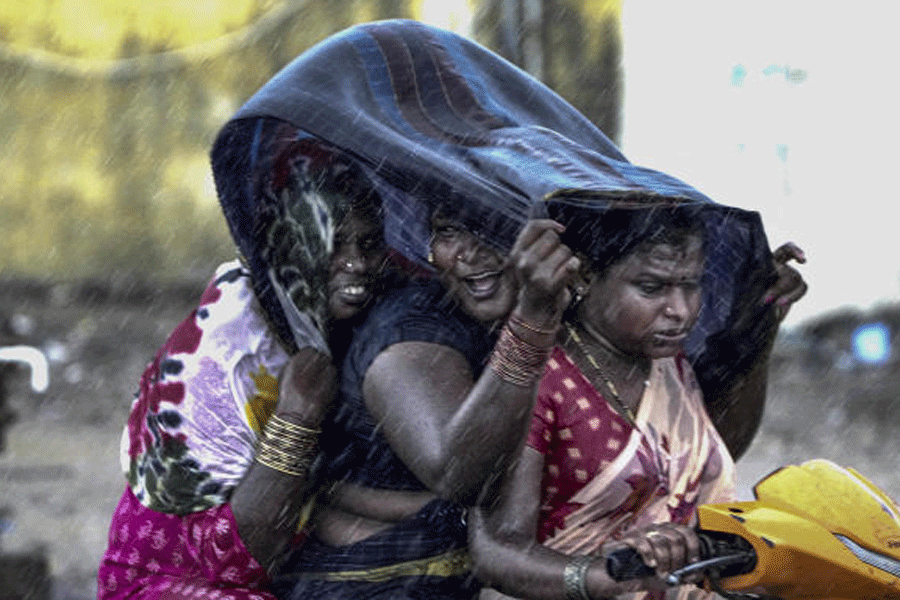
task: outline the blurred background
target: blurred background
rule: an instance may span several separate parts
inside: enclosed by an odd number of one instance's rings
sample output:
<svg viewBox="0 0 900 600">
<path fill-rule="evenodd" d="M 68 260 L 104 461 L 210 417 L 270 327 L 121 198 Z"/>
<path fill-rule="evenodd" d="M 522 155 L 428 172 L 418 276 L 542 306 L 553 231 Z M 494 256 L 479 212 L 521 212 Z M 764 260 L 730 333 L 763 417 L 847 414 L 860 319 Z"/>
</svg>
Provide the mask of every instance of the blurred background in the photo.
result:
<svg viewBox="0 0 900 600">
<path fill-rule="evenodd" d="M 761 433 L 740 466 L 743 496 L 757 479 L 778 466 L 821 456 L 856 468 L 897 497 L 900 487 L 893 468 L 900 451 L 893 408 L 900 384 L 897 342 L 900 323 L 896 193 L 888 180 L 898 156 L 898 95 L 890 70 L 900 48 L 886 4 L 868 0 L 850 4 L 791 0 L 750 2 L 633 0 L 235 0 L 4 0 L 0 5 L 0 285 L 0 598 L 83 599 L 96 597 L 95 570 L 105 545 L 107 523 L 124 484 L 118 465 L 118 440 L 140 372 L 174 325 L 187 314 L 217 264 L 234 256 L 209 173 L 207 150 L 218 128 L 260 85 L 311 44 L 354 23 L 390 17 L 414 18 L 457 31 L 490 47 L 556 89 L 618 143 L 631 160 L 682 177 L 719 201 L 760 211 L 773 246 L 793 240 L 806 250 L 810 263 L 800 267 L 811 289 L 785 320 L 773 358 L 767 414 Z"/>
</svg>

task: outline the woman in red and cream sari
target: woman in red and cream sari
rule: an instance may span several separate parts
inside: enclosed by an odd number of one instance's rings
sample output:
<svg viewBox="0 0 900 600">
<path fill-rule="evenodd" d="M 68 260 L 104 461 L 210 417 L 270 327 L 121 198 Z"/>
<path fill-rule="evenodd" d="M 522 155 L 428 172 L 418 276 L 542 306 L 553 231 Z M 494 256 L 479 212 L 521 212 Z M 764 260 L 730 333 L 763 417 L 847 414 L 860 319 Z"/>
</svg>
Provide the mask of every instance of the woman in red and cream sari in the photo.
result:
<svg viewBox="0 0 900 600">
<path fill-rule="evenodd" d="M 706 297 L 703 287 L 706 236 L 696 213 L 672 209 L 614 211 L 592 217 L 598 224 L 581 236 L 574 232 L 577 220 L 556 216 L 572 234 L 567 243 L 582 256 L 585 270 L 576 292 L 576 303 L 558 332 L 544 332 L 556 340 L 539 389 L 531 430 L 517 464 L 502 484 L 499 499 L 487 508 L 471 512 L 470 540 L 475 573 L 493 589 L 519 598 L 573 600 L 608 598 L 695 600 L 712 596 L 693 584 L 667 589 L 663 575 L 699 558 L 699 542 L 692 526 L 697 505 L 734 500 L 734 461 L 704 406 L 703 395 L 683 350 Z M 636 548 L 658 576 L 618 584 L 608 576 L 602 556 L 622 544 Z M 616 223 L 617 238 L 603 240 L 602 220 Z M 496 596 L 498 591 L 485 590 L 481 598 Z"/>
<path fill-rule="evenodd" d="M 591 383 L 591 374 L 578 369 L 578 350 L 571 358 L 561 346 L 555 347 L 539 391 L 538 406 L 527 443 L 529 449 L 541 454 L 544 465 L 537 541 L 567 554 L 593 552 L 609 539 L 614 539 L 626 531 L 668 522 L 687 524 L 697 504 L 733 500 L 734 463 L 709 419 L 691 369 L 683 355 L 654 360 L 633 421 L 617 412 L 613 403 Z M 586 347 L 585 333 L 574 332 Z"/>
</svg>

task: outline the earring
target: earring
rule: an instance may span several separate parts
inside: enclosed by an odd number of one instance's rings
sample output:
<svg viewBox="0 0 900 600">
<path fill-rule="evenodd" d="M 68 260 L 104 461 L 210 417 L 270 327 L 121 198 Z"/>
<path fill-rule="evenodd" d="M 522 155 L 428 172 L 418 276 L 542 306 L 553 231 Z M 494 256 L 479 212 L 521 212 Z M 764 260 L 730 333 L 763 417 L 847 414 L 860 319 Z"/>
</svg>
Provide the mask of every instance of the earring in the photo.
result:
<svg viewBox="0 0 900 600">
<path fill-rule="evenodd" d="M 573 309 L 579 305 L 582 301 L 584 297 L 585 293 L 585 288 L 581 286 L 577 286 L 571 289 L 571 299 L 569 303 L 569 309 Z"/>
<path fill-rule="evenodd" d="M 433 252 L 430 248 L 427 257 L 427 261 L 430 265 L 434 265 L 434 257 Z"/>
</svg>

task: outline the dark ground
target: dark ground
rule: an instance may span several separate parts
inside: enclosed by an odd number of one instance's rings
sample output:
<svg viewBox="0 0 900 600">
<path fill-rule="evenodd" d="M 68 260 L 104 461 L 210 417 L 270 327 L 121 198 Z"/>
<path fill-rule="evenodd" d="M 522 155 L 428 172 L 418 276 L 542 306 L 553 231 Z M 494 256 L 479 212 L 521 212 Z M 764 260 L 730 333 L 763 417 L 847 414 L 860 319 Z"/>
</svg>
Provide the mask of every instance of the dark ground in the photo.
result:
<svg viewBox="0 0 900 600">
<path fill-rule="evenodd" d="M 18 418 L 6 431 L 7 445 L 0 455 L 0 508 L 12 509 L 5 517 L 0 511 L 0 556 L 28 552 L 47 556 L 53 578 L 53 600 L 84 600 L 95 597 L 95 569 L 105 547 L 108 521 L 124 485 L 118 464 L 119 437 L 141 371 L 173 326 L 192 309 L 205 281 L 156 289 L 147 283 L 122 278 L 111 282 L 60 284 L 0 280 L 0 320 L 12 325 L 0 338 L 0 344 L 24 343 L 42 348 L 51 360 L 51 387 L 43 394 L 34 393 L 28 385 L 28 371 L 20 368 L 9 381 L 9 403 Z M 900 307 L 887 307 L 868 314 L 852 312 L 836 313 L 781 333 L 772 363 L 767 414 L 761 432 L 739 467 L 742 500 L 750 498 L 750 486 L 776 467 L 822 456 L 855 468 L 893 496 L 900 497 L 900 485 L 895 466 L 900 455 L 900 421 L 894 416 L 900 389 L 900 360 L 876 368 L 855 363 L 850 352 L 850 331 L 860 323 L 880 319 L 889 324 L 896 340 L 900 325 Z M 900 347 L 895 340 L 895 356 Z"/>
</svg>

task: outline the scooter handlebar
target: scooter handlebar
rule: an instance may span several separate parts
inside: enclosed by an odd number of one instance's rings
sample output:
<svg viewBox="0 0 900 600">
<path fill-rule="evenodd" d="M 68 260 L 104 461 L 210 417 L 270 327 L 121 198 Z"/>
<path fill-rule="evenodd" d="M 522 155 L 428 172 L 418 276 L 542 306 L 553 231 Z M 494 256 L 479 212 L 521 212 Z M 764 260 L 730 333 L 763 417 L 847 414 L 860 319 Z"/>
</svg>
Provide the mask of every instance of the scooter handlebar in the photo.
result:
<svg viewBox="0 0 900 600">
<path fill-rule="evenodd" d="M 728 571 L 729 575 L 748 573 L 755 567 L 755 554 L 750 544 L 742 538 L 725 534 L 713 535 L 703 532 L 697 532 L 700 543 L 700 560 L 676 571 L 667 578 L 669 583 L 673 585 L 680 583 L 683 576 L 699 571 L 706 572 L 715 571 L 718 575 Z M 634 548 L 627 547 L 612 552 L 607 556 L 606 565 L 609 576 L 616 581 L 623 581 L 654 576 L 656 571 L 644 563 L 642 557 Z"/>
<path fill-rule="evenodd" d="M 606 563 L 607 572 L 612 579 L 616 581 L 623 581 L 653 576 L 656 570 L 646 565 L 638 551 L 631 547 L 627 547 L 612 552 L 607 556 Z"/>
</svg>

